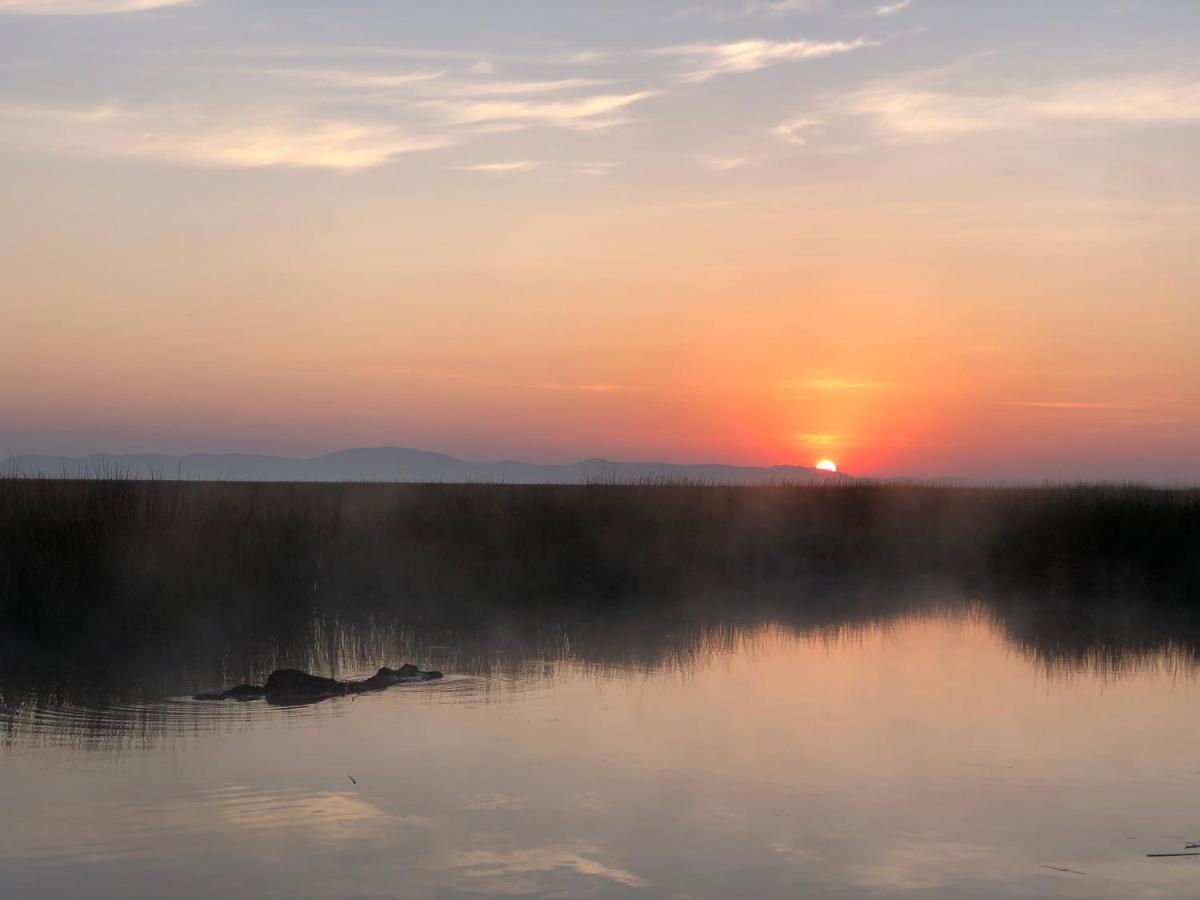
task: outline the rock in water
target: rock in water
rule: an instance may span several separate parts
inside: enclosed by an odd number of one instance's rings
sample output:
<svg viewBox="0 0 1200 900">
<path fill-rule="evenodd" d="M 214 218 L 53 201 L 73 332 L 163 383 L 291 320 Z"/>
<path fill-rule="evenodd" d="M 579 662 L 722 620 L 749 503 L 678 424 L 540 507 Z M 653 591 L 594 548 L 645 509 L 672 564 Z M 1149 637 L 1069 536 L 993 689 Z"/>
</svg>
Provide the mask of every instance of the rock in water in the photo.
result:
<svg viewBox="0 0 1200 900">
<path fill-rule="evenodd" d="M 302 703 L 311 702 L 347 693 L 347 686 L 332 679 L 317 676 L 295 669 L 274 670 L 265 683 L 265 696 L 269 703 Z"/>
</svg>

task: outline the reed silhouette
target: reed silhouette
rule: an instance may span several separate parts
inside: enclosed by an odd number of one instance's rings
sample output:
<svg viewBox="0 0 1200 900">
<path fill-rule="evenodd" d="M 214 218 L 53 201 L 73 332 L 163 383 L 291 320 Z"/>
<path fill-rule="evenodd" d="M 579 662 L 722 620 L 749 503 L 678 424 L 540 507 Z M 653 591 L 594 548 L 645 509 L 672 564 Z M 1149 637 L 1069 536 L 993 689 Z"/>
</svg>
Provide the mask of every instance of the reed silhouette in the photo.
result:
<svg viewBox="0 0 1200 900">
<path fill-rule="evenodd" d="M 254 680 L 280 664 L 331 672 L 347 657 L 386 665 L 448 635 L 457 647 L 491 643 L 499 632 L 519 646 L 542 652 L 557 634 L 595 651 L 595 663 L 654 665 L 689 652 L 687 637 L 770 621 L 801 629 L 850 627 L 942 603 L 983 603 L 1011 641 L 1048 664 L 1129 659 L 1169 645 L 1194 658 L 1200 643 L 1200 493 L 1131 486 L 1072 486 L 1037 488 L 955 488 L 857 483 L 799 486 L 732 487 L 679 483 L 565 485 L 241 483 L 107 479 L 0 479 L 0 652 L 7 672 L 54 671 L 55 690 L 70 693 L 104 683 L 109 694 L 149 696 Z M 408 635 L 400 644 L 368 646 L 381 635 Z"/>
</svg>

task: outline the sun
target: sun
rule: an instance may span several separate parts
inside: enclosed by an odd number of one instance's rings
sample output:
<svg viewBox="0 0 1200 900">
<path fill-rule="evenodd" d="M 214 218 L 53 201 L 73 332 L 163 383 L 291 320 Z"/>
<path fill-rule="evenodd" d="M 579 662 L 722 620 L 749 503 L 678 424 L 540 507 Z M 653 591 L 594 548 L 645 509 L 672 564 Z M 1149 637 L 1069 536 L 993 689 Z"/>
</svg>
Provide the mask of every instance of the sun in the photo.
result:
<svg viewBox="0 0 1200 900">
<path fill-rule="evenodd" d="M 837 472 L 837 465 L 833 460 L 827 459 L 822 459 L 816 463 L 815 468 L 819 470 L 833 473 Z"/>
</svg>

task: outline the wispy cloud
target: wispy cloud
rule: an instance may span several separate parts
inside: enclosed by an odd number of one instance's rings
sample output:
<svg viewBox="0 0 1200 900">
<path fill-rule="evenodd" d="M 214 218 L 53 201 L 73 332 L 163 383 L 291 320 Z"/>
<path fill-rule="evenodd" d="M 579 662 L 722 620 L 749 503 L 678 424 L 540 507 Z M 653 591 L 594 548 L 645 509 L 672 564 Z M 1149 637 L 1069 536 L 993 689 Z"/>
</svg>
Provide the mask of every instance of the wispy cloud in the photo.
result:
<svg viewBox="0 0 1200 900">
<path fill-rule="evenodd" d="M 814 446 L 831 446 L 839 442 L 839 436 L 831 433 L 803 433 L 796 436 L 796 440 Z"/>
<path fill-rule="evenodd" d="M 802 146 L 808 143 L 808 136 L 811 131 L 823 124 L 822 120 L 802 116 L 781 123 L 772 129 L 772 133 L 781 140 L 798 146 Z"/>
<path fill-rule="evenodd" d="M 825 377 L 818 377 L 786 381 L 781 386 L 792 390 L 797 388 L 822 391 L 857 391 L 886 389 L 892 385 L 886 382 L 859 380 Z"/>
<path fill-rule="evenodd" d="M 1039 129 L 1068 125 L 1128 126 L 1200 122 L 1200 79 L 1160 73 L 1068 81 L 1027 91 L 998 94 L 962 93 L 925 87 L 912 83 L 880 84 L 831 99 L 824 108 L 823 113 L 871 119 L 883 133 L 897 140 L 924 141 L 977 133 Z"/>
<path fill-rule="evenodd" d="M 621 165 L 620 163 L 609 161 L 585 161 L 571 164 L 571 167 L 576 174 L 582 175 L 599 176 L 606 175 L 614 169 Z"/>
<path fill-rule="evenodd" d="M 374 376 L 393 376 L 457 380 L 467 380 L 471 378 L 464 372 L 448 369 L 401 366 L 360 366 L 355 371 Z"/>
<path fill-rule="evenodd" d="M 524 390 L 602 394 L 646 391 L 645 385 L 604 382 L 533 382 L 497 380 L 485 373 L 471 373 L 459 370 L 403 366 L 378 365 L 362 367 L 355 370 L 367 375 L 377 376 L 458 381 L 479 385 L 486 385 L 513 389 Z"/>
<path fill-rule="evenodd" d="M 0 119 L 23 119 L 19 138 L 58 155 L 143 158 L 183 164 L 240 167 L 306 167 L 351 170 L 374 167 L 404 154 L 444 147 L 454 140 L 448 136 L 411 134 L 392 124 L 354 119 L 322 119 L 286 112 L 215 116 L 181 108 L 127 109 L 106 105 L 94 109 L 22 108 L 0 108 Z"/>
<path fill-rule="evenodd" d="M 0 14 L 39 15 L 49 16 L 58 15 L 91 15 L 140 12 L 155 9 L 189 4 L 194 0 L 0 0 Z"/>
<path fill-rule="evenodd" d="M 823 10 L 828 5 L 826 0 L 752 0 L 745 7 L 749 14 L 757 14 L 778 17 L 794 14 L 810 14 Z"/>
<path fill-rule="evenodd" d="M 879 16 L 890 16 L 908 9 L 912 4 L 912 0 L 897 0 L 897 2 L 889 3 L 878 6 L 874 13 Z"/>
<path fill-rule="evenodd" d="M 827 7 L 827 0 L 747 0 L 737 5 L 720 4 L 707 4 L 685 7 L 674 14 L 671 18 L 680 19 L 702 18 L 715 23 L 719 23 L 755 17 L 770 18 L 783 18 L 791 15 L 816 13 Z"/>
<path fill-rule="evenodd" d="M 431 92 L 445 96 L 468 97 L 486 97 L 557 93 L 567 91 L 598 87 L 609 83 L 605 80 L 599 79 L 569 78 L 565 79 L 534 81 L 472 81 L 448 82 L 434 88 Z"/>
<path fill-rule="evenodd" d="M 1003 405 L 1039 409 L 1077 411 L 1120 411 L 1144 408 L 1149 404 L 1126 401 L 1084 401 L 1062 400 L 1014 400 L 1004 401 Z"/>
<path fill-rule="evenodd" d="M 356 91 L 376 91 L 392 94 L 398 92 L 420 98 L 440 97 L 471 98 L 548 94 L 601 86 L 609 83 L 601 79 L 569 78 L 545 80 L 490 80 L 482 78 L 453 77 L 445 70 L 422 70 L 410 72 L 395 72 L 346 69 L 292 67 L 288 68 L 256 68 L 247 70 L 250 74 L 318 83 L 328 87 Z"/>
<path fill-rule="evenodd" d="M 634 385 L 610 383 L 589 383 L 577 384 L 548 382 L 535 385 L 539 390 L 577 392 L 590 393 L 613 393 L 641 391 L 645 389 L 643 385 Z"/>
<path fill-rule="evenodd" d="M 350 121 L 306 122 L 281 121 L 273 124 L 215 126 L 207 130 L 150 131 L 137 136 L 126 148 L 129 155 L 147 156 L 172 161 L 231 166 L 254 167 L 270 166 L 327 168 L 349 170 L 374 167 L 403 154 L 443 147 L 452 142 L 447 137 L 414 137 L 392 126 L 361 123 Z"/>
<path fill-rule="evenodd" d="M 625 121 L 619 114 L 630 106 L 656 95 L 655 91 L 641 91 L 632 93 L 589 96 L 580 98 L 549 101 L 508 100 L 428 101 L 423 105 L 439 116 L 445 123 L 453 125 L 475 125 L 489 123 L 504 123 L 524 125 L 539 125 L 586 130 L 595 130 Z"/>
<path fill-rule="evenodd" d="M 247 74 L 317 83 L 336 88 L 355 90 L 385 90 L 424 84 L 446 78 L 446 70 L 421 70 L 409 72 L 386 72 L 320 68 L 296 67 L 292 68 L 254 68 L 246 69 Z"/>
<path fill-rule="evenodd" d="M 743 157 L 725 157 L 704 156 L 697 158 L 697 163 L 702 167 L 714 171 L 730 171 L 742 168 L 748 165 L 750 160 Z"/>
<path fill-rule="evenodd" d="M 487 173 L 510 173 L 527 172 L 537 168 L 541 165 L 540 161 L 530 160 L 520 160 L 516 161 L 495 162 L 461 166 L 455 167 L 460 170 Z"/>
<path fill-rule="evenodd" d="M 213 58 L 312 60 L 325 64 L 332 59 L 343 59 L 353 64 L 360 64 L 365 60 L 422 60 L 462 64 L 467 74 L 483 76 L 493 74 L 508 65 L 555 66 L 591 65 L 608 61 L 611 55 L 605 51 L 590 49 L 561 52 L 527 53 L 512 53 L 494 52 L 481 48 L 418 47 L 362 43 L 339 43 L 324 40 L 310 43 L 280 43 L 222 47 L 218 49 L 196 50 L 196 55 Z M 198 3 L 203 0 L 187 0 Z"/>
<path fill-rule="evenodd" d="M 696 44 L 662 48 L 653 52 L 659 55 L 676 56 L 691 60 L 696 68 L 677 76 L 680 82 L 702 82 L 721 75 L 747 73 L 783 63 L 821 58 L 879 45 L 877 41 L 860 37 L 849 41 L 773 41 L 762 39 L 752 39 L 720 44 Z"/>
<path fill-rule="evenodd" d="M 1081 423 L 1102 423 L 1104 427 L 1117 426 L 1164 426 L 1173 425 L 1186 420 L 1180 409 L 1168 398 L 1151 396 L 1120 399 L 1095 400 L 1067 399 L 1029 399 L 1001 401 L 1000 405 L 1028 410 L 1041 414 L 1063 417 L 1067 421 L 1077 421 Z"/>
</svg>

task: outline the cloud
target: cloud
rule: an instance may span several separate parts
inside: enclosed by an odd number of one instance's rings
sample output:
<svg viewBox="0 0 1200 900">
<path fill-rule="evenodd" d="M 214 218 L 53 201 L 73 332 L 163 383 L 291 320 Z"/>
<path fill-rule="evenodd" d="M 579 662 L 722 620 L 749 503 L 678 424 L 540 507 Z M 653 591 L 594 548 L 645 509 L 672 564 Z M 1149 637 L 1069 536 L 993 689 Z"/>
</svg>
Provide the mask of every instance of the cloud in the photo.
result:
<svg viewBox="0 0 1200 900">
<path fill-rule="evenodd" d="M 925 88 L 910 84 L 882 84 L 838 97 L 826 104 L 826 113 L 872 119 L 883 133 L 897 140 L 924 141 L 977 133 L 1004 131 L 1026 131 L 1068 125 L 1132 126 L 1193 123 L 1200 122 L 1200 80 L 1165 74 L 1151 74 L 1069 81 L 1034 90 L 1006 93 L 972 94 Z"/>
<path fill-rule="evenodd" d="M 827 7 L 827 0 L 749 0 L 734 8 L 722 7 L 711 5 L 695 5 L 680 10 L 671 17 L 677 19 L 701 18 L 716 23 L 755 17 L 780 18 L 795 14 L 812 14 Z"/>
<path fill-rule="evenodd" d="M 747 12 L 752 15 L 758 14 L 776 17 L 785 16 L 791 14 L 809 14 L 820 11 L 826 7 L 826 0 L 756 0 L 746 5 Z"/>
<path fill-rule="evenodd" d="M 37 15 L 51 16 L 56 15 L 90 15 L 139 12 L 155 9 L 189 4 L 193 0 L 0 0 L 0 14 Z"/>
<path fill-rule="evenodd" d="M 609 53 L 596 50 L 525 54 L 488 52 L 482 59 L 480 49 L 456 49 L 356 43 L 334 43 L 322 41 L 314 44 L 274 44 L 222 49 L 215 53 L 220 57 L 311 59 L 327 60 L 335 57 L 359 61 L 366 59 L 392 59 L 425 60 L 460 63 L 466 74 L 477 75 L 492 74 L 503 65 L 513 64 L 541 66 L 588 65 L 609 60 Z"/>
<path fill-rule="evenodd" d="M 890 16 L 905 10 L 909 8 L 912 4 L 912 0 L 897 0 L 897 2 L 889 3 L 876 7 L 875 14 L 879 16 Z"/>
<path fill-rule="evenodd" d="M 410 134 L 392 124 L 348 119 L 322 119 L 286 113 L 247 113 L 233 117 L 217 117 L 179 108 L 130 110 L 105 105 L 94 109 L 0 108 L 0 119 L 23 119 L 24 127 L 12 130 L 41 149 L 68 156 L 147 158 L 180 164 L 238 167 L 307 167 L 352 170 L 377 166 L 403 154 L 438 148 L 453 143 L 448 136 Z"/>
<path fill-rule="evenodd" d="M 729 171 L 745 167 L 749 162 L 748 158 L 738 157 L 717 157 L 708 156 L 701 157 L 696 161 L 700 166 L 713 171 Z"/>
<path fill-rule="evenodd" d="M 788 381 L 781 386 L 790 389 L 801 388 L 805 389 L 827 391 L 851 391 L 884 389 L 892 386 L 885 382 L 849 380 L 845 379 L 820 377 Z"/>
<path fill-rule="evenodd" d="M 645 390 L 644 386 L 607 383 L 566 384 L 562 383 L 542 383 L 535 386 L 540 390 L 563 391 L 590 393 L 613 393 L 638 391 Z"/>
<path fill-rule="evenodd" d="M 653 52 L 659 55 L 677 56 L 692 60 L 699 67 L 678 76 L 680 82 L 703 82 L 720 75 L 747 73 L 782 63 L 821 58 L 879 45 L 877 41 L 859 37 L 850 41 L 836 41 L 820 42 L 804 40 L 788 41 L 773 41 L 761 39 L 749 39 L 725 44 L 699 44 L 662 48 Z"/>
<path fill-rule="evenodd" d="M 554 93 L 601 86 L 609 82 L 599 79 L 567 78 L 563 79 L 528 81 L 517 81 L 470 79 L 450 79 L 445 70 L 433 70 L 397 73 L 348 69 L 298 68 L 259 68 L 246 70 L 253 74 L 271 77 L 317 82 L 333 88 L 360 91 L 402 92 L 419 97 L 460 97 L 465 98 Z"/>
<path fill-rule="evenodd" d="M 470 376 L 463 372 L 449 369 L 402 366 L 365 366 L 355 370 L 367 375 L 380 376 L 395 376 L 454 380 L 469 379 Z"/>
<path fill-rule="evenodd" d="M 1069 399 L 1025 400 L 1001 401 L 999 405 L 1030 410 L 1049 415 L 1061 414 L 1068 421 L 1091 423 L 1101 422 L 1106 426 L 1135 426 L 1142 427 L 1175 425 L 1184 420 L 1177 407 L 1170 399 L 1161 397 L 1138 397 L 1126 399 L 1093 401 Z"/>
<path fill-rule="evenodd" d="M 798 117 L 782 123 L 772 128 L 772 133 L 781 140 L 798 146 L 802 146 L 808 143 L 806 132 L 823 124 L 822 120 L 805 117 Z"/>
<path fill-rule="evenodd" d="M 391 89 L 425 84 L 443 79 L 447 72 L 440 70 L 405 72 L 400 73 L 311 68 L 263 68 L 247 70 L 250 74 L 264 76 L 318 82 L 332 87 L 356 90 Z"/>
<path fill-rule="evenodd" d="M 1146 404 L 1140 404 L 1124 401 L 1068 401 L 1054 400 L 1048 401 L 1026 400 L 1018 400 L 1016 401 L 1005 401 L 1003 405 L 1028 408 L 1076 411 L 1097 411 L 1126 410 L 1143 408 Z"/>
<path fill-rule="evenodd" d="M 480 81 L 450 82 L 432 87 L 430 92 L 443 96 L 466 97 L 485 97 L 553 93 L 602 86 L 609 82 L 599 79 L 572 78 L 540 81 Z"/>
<path fill-rule="evenodd" d="M 1032 106 L 1036 113 L 1046 118 L 1117 122 L 1135 124 L 1200 122 L 1200 79 L 1187 79 L 1163 75 L 1150 75 L 1076 81 L 1063 84 L 1047 95 L 1033 101 Z"/>
<path fill-rule="evenodd" d="M 243 167 L 281 166 L 286 167 L 314 167 L 350 170 L 374 167 L 404 154 L 446 146 L 450 141 L 446 138 L 410 136 L 392 126 L 359 123 L 351 121 L 285 122 L 248 125 L 217 126 L 207 130 L 146 132 L 129 145 L 129 154 L 182 162 Z"/>
<path fill-rule="evenodd" d="M 796 436 L 796 439 L 802 442 L 816 446 L 830 446 L 839 442 L 839 435 L 830 433 L 804 433 Z"/>
<path fill-rule="evenodd" d="M 455 167 L 459 170 L 490 173 L 528 172 L 540 166 L 540 161 L 527 160 L 485 163 Z"/>
<path fill-rule="evenodd" d="M 656 95 L 655 91 L 642 91 L 627 94 L 599 95 L 567 100 L 545 101 L 511 100 L 429 101 L 424 106 L 434 111 L 449 125 L 476 125 L 488 123 L 505 123 L 521 125 L 541 125 L 586 130 L 601 128 L 626 120 L 613 116 L 634 104 Z"/>
<path fill-rule="evenodd" d="M 571 163 L 572 170 L 577 174 L 583 175 L 598 176 L 606 175 L 621 164 L 617 162 L 597 161 Z"/>
</svg>

